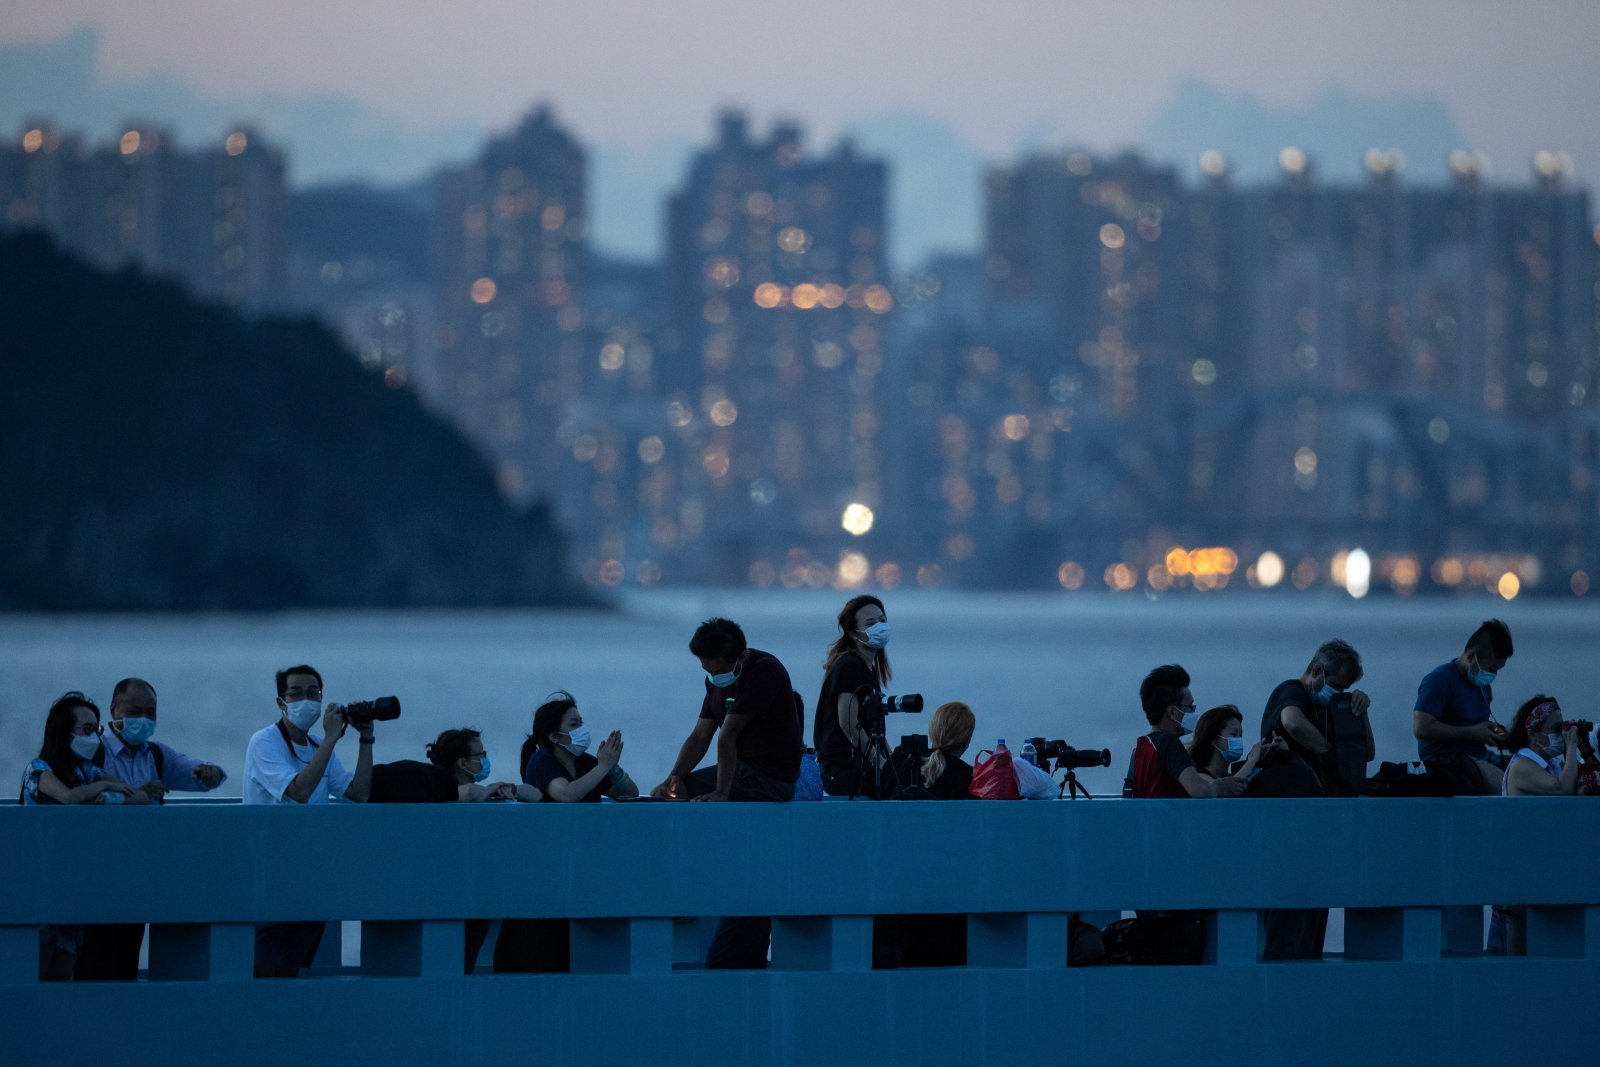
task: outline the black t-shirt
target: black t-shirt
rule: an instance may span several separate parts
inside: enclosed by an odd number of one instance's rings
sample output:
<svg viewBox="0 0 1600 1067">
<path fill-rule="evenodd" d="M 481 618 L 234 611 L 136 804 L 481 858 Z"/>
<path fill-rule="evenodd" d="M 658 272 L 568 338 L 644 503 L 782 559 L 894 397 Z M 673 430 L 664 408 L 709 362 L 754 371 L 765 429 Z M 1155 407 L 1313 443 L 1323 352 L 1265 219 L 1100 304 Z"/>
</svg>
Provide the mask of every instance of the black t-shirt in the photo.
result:
<svg viewBox="0 0 1600 1067">
<path fill-rule="evenodd" d="M 373 765 L 368 803 L 428 803 L 451 802 L 459 799 L 458 786 L 452 773 L 431 763 L 411 760 Z"/>
<path fill-rule="evenodd" d="M 1317 768 L 1322 757 L 1301 745 L 1282 724 L 1281 715 L 1284 708 L 1292 706 L 1300 708 L 1309 722 L 1327 738 L 1328 732 L 1324 709 L 1318 704 L 1300 680 L 1292 679 L 1279 684 L 1269 697 L 1262 719 L 1262 739 L 1268 738 L 1274 731 L 1284 739 L 1290 750 L 1297 755 L 1313 768 Z"/>
<path fill-rule="evenodd" d="M 869 691 L 878 687 L 876 672 L 855 652 L 847 652 L 838 657 L 826 673 L 815 711 L 813 741 L 819 765 L 824 767 L 851 768 L 855 762 L 855 752 L 844 730 L 839 726 L 838 705 L 840 696 L 855 695 L 864 690 Z"/>
<path fill-rule="evenodd" d="M 587 753 L 574 757 L 576 774 L 570 774 L 553 753 L 540 746 L 529 759 L 523 770 L 523 781 L 539 789 L 544 796 L 550 797 L 550 784 L 559 778 L 574 782 L 598 766 L 597 758 Z M 599 802 L 610 784 L 609 777 L 602 777 L 599 783 L 582 798 L 581 802 Z"/>
<path fill-rule="evenodd" d="M 972 766 L 961 759 L 946 756 L 946 765 L 940 775 L 929 788 L 929 792 L 938 800 L 973 799 L 970 790 L 973 771 Z"/>
<path fill-rule="evenodd" d="M 798 780 L 802 748 L 803 714 L 797 703 L 787 671 L 777 658 L 765 652 L 749 648 L 743 667 L 733 685 L 724 689 L 714 688 L 707 679 L 700 717 L 711 720 L 720 728 L 728 710 L 751 719 L 737 737 L 736 757 L 757 773 L 785 782 Z"/>
</svg>

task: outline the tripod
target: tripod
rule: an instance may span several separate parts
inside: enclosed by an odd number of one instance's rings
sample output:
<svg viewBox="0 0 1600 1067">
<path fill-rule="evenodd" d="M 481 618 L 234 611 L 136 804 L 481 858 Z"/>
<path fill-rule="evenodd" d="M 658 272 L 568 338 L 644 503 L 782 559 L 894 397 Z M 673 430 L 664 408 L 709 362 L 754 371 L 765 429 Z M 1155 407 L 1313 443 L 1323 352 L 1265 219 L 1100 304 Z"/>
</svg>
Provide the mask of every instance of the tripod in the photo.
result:
<svg viewBox="0 0 1600 1067">
<path fill-rule="evenodd" d="M 1083 799 L 1092 799 L 1092 795 L 1081 785 L 1076 776 L 1075 769 L 1068 767 L 1058 793 L 1058 799 L 1065 797 L 1069 799 L 1077 799 L 1080 794 Z M 1058 760 L 1058 770 L 1060 765 Z"/>
<path fill-rule="evenodd" d="M 897 796 L 901 787 L 885 736 L 885 723 L 883 715 L 878 715 L 869 722 L 858 722 L 864 742 L 856 751 L 856 770 L 849 799 L 862 795 L 872 799 Z M 881 767 L 886 769 L 889 781 L 893 783 L 893 788 L 886 793 L 883 788 L 886 784 Z M 861 786 L 870 773 L 871 788 L 863 793 Z"/>
</svg>

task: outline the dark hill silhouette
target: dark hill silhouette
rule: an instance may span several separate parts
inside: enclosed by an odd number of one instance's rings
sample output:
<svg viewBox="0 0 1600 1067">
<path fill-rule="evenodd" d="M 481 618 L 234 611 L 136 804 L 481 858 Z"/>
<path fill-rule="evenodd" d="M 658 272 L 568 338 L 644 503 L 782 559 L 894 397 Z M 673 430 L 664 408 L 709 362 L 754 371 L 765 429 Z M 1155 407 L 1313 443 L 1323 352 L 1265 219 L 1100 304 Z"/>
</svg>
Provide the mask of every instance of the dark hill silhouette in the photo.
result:
<svg viewBox="0 0 1600 1067">
<path fill-rule="evenodd" d="M 326 605 L 501 605 L 574 602 L 583 598 L 564 573 L 560 539 L 542 508 L 519 515 L 500 497 L 483 462 L 453 429 L 422 409 L 416 397 L 359 368 L 327 330 L 311 320 L 243 318 L 227 308 L 197 302 L 178 286 L 130 270 L 104 275 L 58 251 L 41 235 L 0 235 L 0 597 L 0 608 L 81 610 L 264 609 Z"/>
</svg>

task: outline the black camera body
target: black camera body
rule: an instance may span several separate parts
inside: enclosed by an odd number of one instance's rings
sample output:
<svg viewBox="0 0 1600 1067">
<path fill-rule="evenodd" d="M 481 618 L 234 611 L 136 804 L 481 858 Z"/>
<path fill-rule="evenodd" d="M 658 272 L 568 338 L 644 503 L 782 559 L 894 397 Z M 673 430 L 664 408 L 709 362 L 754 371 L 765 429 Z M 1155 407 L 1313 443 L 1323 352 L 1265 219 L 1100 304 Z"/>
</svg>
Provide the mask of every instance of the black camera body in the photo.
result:
<svg viewBox="0 0 1600 1067">
<path fill-rule="evenodd" d="M 906 694 L 898 696 L 885 695 L 881 690 L 876 690 L 862 696 L 859 701 L 858 718 L 858 727 L 871 730 L 881 728 L 885 716 L 890 713 L 920 713 L 924 708 L 924 700 L 922 694 Z"/>
<path fill-rule="evenodd" d="M 1041 768 L 1046 768 L 1051 760 L 1055 760 L 1055 769 L 1074 769 L 1104 766 L 1110 766 L 1111 756 L 1109 749 L 1093 750 L 1077 750 L 1059 739 L 1047 740 L 1041 737 L 1026 739 L 1034 747 L 1036 760 Z"/>
<path fill-rule="evenodd" d="M 389 721 L 399 718 L 401 711 L 401 703 L 397 696 L 384 696 L 372 700 L 352 702 L 342 706 L 342 713 L 347 723 L 358 728 L 368 725 L 375 721 Z"/>
</svg>

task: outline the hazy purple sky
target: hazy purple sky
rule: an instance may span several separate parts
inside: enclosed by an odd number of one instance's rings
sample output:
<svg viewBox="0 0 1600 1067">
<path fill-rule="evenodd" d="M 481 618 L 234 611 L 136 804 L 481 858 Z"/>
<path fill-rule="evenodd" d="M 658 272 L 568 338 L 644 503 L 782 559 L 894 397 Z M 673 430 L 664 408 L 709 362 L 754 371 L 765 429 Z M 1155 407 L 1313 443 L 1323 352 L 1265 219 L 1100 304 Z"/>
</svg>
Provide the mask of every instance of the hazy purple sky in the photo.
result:
<svg viewBox="0 0 1600 1067">
<path fill-rule="evenodd" d="M 1334 84 L 1367 94 L 1424 93 L 1444 99 L 1475 146 L 1519 163 L 1537 147 L 1566 147 L 1584 164 L 1592 158 L 1600 87 L 1600 4 L 1592 0 L 1389 0 L 1342 3 L 999 0 L 983 3 L 817 0 L 780 4 L 735 0 L 586 0 L 576 3 L 481 0 L 460 5 L 418 0 L 274 0 L 254 4 L 198 0 L 6 0 L 0 15 L 0 42 L 42 41 L 89 24 L 102 30 L 102 69 L 115 79 L 163 74 L 212 93 L 346 94 L 409 123 L 508 123 L 534 99 L 550 98 L 585 136 L 624 141 L 703 133 L 714 108 L 732 102 L 802 118 L 823 135 L 861 115 L 903 106 L 943 118 L 986 153 L 1007 154 L 1023 130 L 1044 124 L 1061 136 L 1099 147 L 1130 142 L 1179 77 L 1189 74 L 1226 90 L 1252 92 L 1271 105 L 1293 105 Z"/>
</svg>

